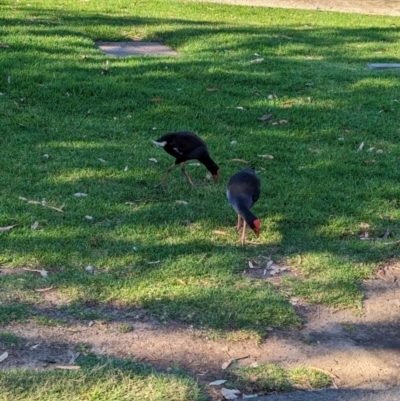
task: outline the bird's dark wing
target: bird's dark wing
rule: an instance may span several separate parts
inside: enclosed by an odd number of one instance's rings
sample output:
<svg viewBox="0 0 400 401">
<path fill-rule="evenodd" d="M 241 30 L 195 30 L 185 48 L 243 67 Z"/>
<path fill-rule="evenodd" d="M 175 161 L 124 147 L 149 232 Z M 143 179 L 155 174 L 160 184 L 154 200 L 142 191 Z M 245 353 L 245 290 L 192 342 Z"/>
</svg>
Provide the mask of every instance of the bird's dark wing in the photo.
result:
<svg viewBox="0 0 400 401">
<path fill-rule="evenodd" d="M 189 155 L 194 151 L 199 148 L 206 148 L 205 142 L 195 134 L 188 131 L 183 131 L 185 132 L 180 132 L 175 135 L 171 143 L 172 147 L 176 149 L 181 154 Z"/>
</svg>

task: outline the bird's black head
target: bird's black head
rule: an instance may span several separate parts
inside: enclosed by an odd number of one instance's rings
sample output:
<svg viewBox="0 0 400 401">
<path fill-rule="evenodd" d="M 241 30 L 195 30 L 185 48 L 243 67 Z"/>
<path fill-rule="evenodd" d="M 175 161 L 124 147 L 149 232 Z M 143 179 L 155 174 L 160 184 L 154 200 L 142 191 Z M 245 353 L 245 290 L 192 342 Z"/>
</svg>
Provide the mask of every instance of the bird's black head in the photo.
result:
<svg viewBox="0 0 400 401">
<path fill-rule="evenodd" d="M 213 177 L 214 182 L 216 182 L 218 179 L 220 171 L 218 165 L 210 158 L 204 162 L 204 164 Z"/>
</svg>

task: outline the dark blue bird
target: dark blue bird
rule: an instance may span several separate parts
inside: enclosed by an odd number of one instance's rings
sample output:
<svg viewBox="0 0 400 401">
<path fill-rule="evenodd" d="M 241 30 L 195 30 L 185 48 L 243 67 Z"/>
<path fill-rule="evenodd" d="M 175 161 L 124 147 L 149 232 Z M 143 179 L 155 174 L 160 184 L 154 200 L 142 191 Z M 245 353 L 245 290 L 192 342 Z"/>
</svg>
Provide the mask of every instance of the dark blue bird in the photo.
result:
<svg viewBox="0 0 400 401">
<path fill-rule="evenodd" d="M 233 175 L 230 179 L 227 186 L 227 197 L 231 205 L 238 215 L 238 222 L 236 228 L 238 232 L 242 226 L 241 223 L 241 219 L 243 219 L 243 229 L 241 239 L 242 246 L 245 241 L 246 228 L 247 224 L 253 230 L 257 237 L 259 237 L 261 221 L 249 210 L 259 198 L 261 185 L 259 178 L 253 170 L 249 168 L 247 168 Z"/>
<path fill-rule="evenodd" d="M 210 157 L 206 144 L 200 137 L 193 133 L 188 131 L 184 131 L 180 132 L 174 132 L 168 133 L 153 142 L 155 145 L 163 147 L 166 152 L 176 158 L 174 164 L 168 169 L 166 174 L 161 182 L 158 186 L 163 187 L 170 173 L 177 165 L 182 163 L 181 169 L 189 184 L 194 185 L 190 177 L 186 171 L 186 161 L 196 159 L 205 166 L 212 175 L 215 183 L 219 175 L 219 167 Z"/>
</svg>

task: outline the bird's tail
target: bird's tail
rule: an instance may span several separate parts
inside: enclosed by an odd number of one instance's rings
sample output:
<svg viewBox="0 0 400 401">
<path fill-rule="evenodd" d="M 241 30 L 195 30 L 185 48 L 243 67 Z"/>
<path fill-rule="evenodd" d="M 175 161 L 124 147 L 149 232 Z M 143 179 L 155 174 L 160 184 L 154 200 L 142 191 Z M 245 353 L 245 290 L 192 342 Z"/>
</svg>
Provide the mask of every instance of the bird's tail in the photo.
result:
<svg viewBox="0 0 400 401">
<path fill-rule="evenodd" d="M 160 142 L 154 141 L 152 141 L 154 144 L 155 145 L 163 147 L 167 144 L 167 141 Z"/>
<path fill-rule="evenodd" d="M 167 141 L 159 142 L 153 140 L 152 142 L 157 146 L 164 147 L 166 145 Z"/>
</svg>

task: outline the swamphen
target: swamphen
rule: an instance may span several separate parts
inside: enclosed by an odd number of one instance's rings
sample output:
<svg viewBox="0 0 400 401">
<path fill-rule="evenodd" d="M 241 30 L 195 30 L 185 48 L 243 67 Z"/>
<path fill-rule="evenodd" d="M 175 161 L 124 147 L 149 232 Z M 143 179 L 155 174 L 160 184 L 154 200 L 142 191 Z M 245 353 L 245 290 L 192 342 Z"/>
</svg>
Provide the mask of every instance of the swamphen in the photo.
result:
<svg viewBox="0 0 400 401">
<path fill-rule="evenodd" d="M 219 167 L 210 157 L 206 144 L 199 136 L 189 131 L 184 131 L 180 132 L 174 132 L 168 133 L 153 142 L 155 145 L 163 147 L 166 152 L 176 158 L 174 164 L 168 169 L 166 174 L 161 182 L 158 186 L 163 187 L 170 173 L 177 165 L 182 163 L 181 169 L 189 184 L 194 185 L 186 170 L 186 161 L 196 159 L 203 164 L 213 176 L 214 182 L 217 181 L 219 174 Z"/>
<path fill-rule="evenodd" d="M 241 239 L 242 246 L 245 243 L 246 225 L 250 226 L 258 238 L 260 231 L 260 220 L 249 210 L 259 198 L 261 185 L 259 178 L 253 170 L 249 168 L 247 168 L 233 175 L 230 179 L 227 186 L 227 197 L 231 205 L 238 215 L 238 222 L 236 228 L 238 232 L 241 227 L 241 217 L 243 220 L 243 229 Z"/>
</svg>

